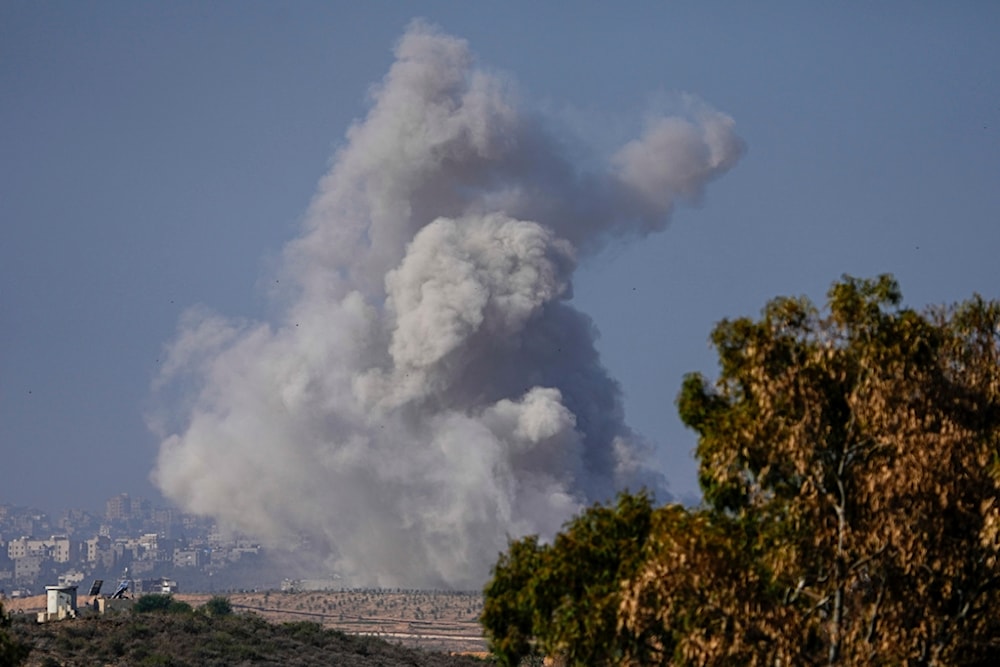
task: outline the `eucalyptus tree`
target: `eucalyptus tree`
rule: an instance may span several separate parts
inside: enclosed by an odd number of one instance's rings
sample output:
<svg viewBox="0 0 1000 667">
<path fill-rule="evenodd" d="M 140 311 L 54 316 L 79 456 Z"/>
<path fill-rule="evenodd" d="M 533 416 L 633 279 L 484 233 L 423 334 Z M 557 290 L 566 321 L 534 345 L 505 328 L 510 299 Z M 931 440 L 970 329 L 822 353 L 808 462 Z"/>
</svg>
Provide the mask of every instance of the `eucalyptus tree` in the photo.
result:
<svg viewBox="0 0 1000 667">
<path fill-rule="evenodd" d="M 526 653 L 560 654 L 569 664 L 782 665 L 971 665 L 1000 663 L 1000 396 L 1000 304 L 976 296 L 954 306 L 917 311 L 903 306 L 899 285 L 888 275 L 871 280 L 846 277 L 832 286 L 822 310 L 805 298 L 775 298 L 758 317 L 720 321 L 710 337 L 719 355 L 719 376 L 712 381 L 697 373 L 685 377 L 677 402 L 682 421 L 698 433 L 697 455 L 704 505 L 696 510 L 679 506 L 651 507 L 646 496 L 621 495 L 615 506 L 590 508 L 567 525 L 550 546 L 526 537 L 501 556 L 487 590 L 483 624 L 502 661 L 512 665 Z"/>
<path fill-rule="evenodd" d="M 727 556 L 731 576 L 750 576 L 759 590 L 742 590 L 746 604 L 728 613 L 728 622 L 771 639 L 755 656 L 768 662 L 777 648 L 796 664 L 971 664 L 1000 654 L 998 539 L 1000 419 L 1000 304 L 976 297 L 952 307 L 919 312 L 902 307 L 899 286 L 889 275 L 874 280 L 846 278 L 832 286 L 824 313 L 802 298 L 778 298 L 767 305 L 760 319 L 723 320 L 711 335 L 720 359 L 720 374 L 713 384 L 697 373 L 686 377 L 678 402 L 681 418 L 700 435 L 697 450 L 709 524 L 731 526 L 715 552 Z M 669 585 L 671 578 L 642 574 L 631 582 L 622 624 L 632 632 L 650 634 L 635 611 L 636 601 Z M 717 662 L 742 645 L 738 641 L 707 648 L 690 663 Z M 656 620 L 664 637 L 676 633 L 676 619 L 662 614 Z M 646 568 L 664 568 L 664 560 L 652 553 Z M 700 604 L 688 595 L 684 606 Z M 711 585 L 734 588 L 733 581 Z M 665 542 L 654 534 L 650 544 Z"/>
</svg>

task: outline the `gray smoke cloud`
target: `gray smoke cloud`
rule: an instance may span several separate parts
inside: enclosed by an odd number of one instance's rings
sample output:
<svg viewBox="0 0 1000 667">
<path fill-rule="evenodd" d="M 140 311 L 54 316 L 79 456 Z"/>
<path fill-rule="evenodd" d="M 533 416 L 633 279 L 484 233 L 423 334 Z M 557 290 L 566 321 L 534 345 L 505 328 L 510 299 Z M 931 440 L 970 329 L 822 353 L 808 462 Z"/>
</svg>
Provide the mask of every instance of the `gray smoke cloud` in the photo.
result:
<svg viewBox="0 0 1000 667">
<path fill-rule="evenodd" d="M 690 114 L 650 120 L 642 136 L 620 148 L 603 173 L 582 173 L 538 118 L 522 110 L 508 80 L 476 68 L 467 43 L 420 22 L 412 24 L 396 47 L 394 65 L 373 93 L 370 113 L 350 129 L 306 215 L 302 233 L 281 254 L 281 283 L 293 285 L 275 322 L 240 322 L 197 308 L 183 316 L 156 389 L 174 386 L 174 426 L 165 432 L 153 478 L 165 495 L 188 511 L 206 514 L 260 537 L 297 540 L 303 537 L 352 585 L 479 588 L 508 537 L 534 533 L 550 536 L 583 505 L 644 484 L 664 495 L 664 478 L 648 464 L 649 447 L 626 425 L 618 386 L 600 363 L 592 320 L 571 305 L 573 272 L 579 260 L 614 239 L 646 235 L 664 229 L 677 202 L 698 202 L 707 183 L 732 167 L 745 149 L 730 118 L 703 105 L 691 105 Z"/>
</svg>

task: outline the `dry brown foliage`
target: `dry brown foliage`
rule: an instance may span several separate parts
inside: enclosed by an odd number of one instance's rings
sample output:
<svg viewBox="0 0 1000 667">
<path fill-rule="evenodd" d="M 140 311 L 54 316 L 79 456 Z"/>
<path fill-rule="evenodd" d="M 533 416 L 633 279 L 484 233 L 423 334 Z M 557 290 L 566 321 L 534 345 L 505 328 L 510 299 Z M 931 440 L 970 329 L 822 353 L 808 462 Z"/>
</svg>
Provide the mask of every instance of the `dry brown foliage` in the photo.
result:
<svg viewBox="0 0 1000 667">
<path fill-rule="evenodd" d="M 803 299 L 776 299 L 759 320 L 722 321 L 712 336 L 720 354 L 721 376 L 711 387 L 700 375 L 689 376 L 678 402 L 683 419 L 698 432 L 702 484 L 710 507 L 702 512 L 664 511 L 652 534 L 647 564 L 624 588 L 620 627 L 642 639 L 629 659 L 634 664 L 893 664 L 938 665 L 981 664 L 1000 658 L 1000 573 L 997 556 L 1000 539 L 1000 488 L 997 463 L 1000 446 L 1000 305 L 976 298 L 953 307 L 921 313 L 901 308 L 897 283 L 887 276 L 871 281 L 846 278 L 830 290 L 829 312 L 824 316 Z"/>
</svg>

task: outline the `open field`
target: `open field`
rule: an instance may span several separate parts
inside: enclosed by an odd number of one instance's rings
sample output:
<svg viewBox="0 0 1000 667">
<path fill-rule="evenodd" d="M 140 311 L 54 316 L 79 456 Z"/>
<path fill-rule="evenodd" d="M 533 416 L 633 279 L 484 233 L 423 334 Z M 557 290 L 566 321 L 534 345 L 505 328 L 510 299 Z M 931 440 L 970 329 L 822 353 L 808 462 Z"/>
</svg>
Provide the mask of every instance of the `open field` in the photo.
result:
<svg viewBox="0 0 1000 667">
<path fill-rule="evenodd" d="M 371 589 L 290 593 L 276 592 L 234 593 L 226 596 L 236 612 L 252 612 L 272 622 L 311 621 L 349 633 L 373 635 L 404 645 L 439 651 L 473 653 L 486 652 L 486 645 L 478 619 L 482 606 L 482 597 L 480 593 L 437 591 L 406 591 Z M 44 594 L 28 598 L 3 600 L 5 610 L 33 614 L 46 608 L 46 600 Z M 176 593 L 173 598 L 198 607 L 211 598 L 212 594 Z M 90 601 L 85 596 L 80 596 L 78 603 L 82 607 Z"/>
</svg>

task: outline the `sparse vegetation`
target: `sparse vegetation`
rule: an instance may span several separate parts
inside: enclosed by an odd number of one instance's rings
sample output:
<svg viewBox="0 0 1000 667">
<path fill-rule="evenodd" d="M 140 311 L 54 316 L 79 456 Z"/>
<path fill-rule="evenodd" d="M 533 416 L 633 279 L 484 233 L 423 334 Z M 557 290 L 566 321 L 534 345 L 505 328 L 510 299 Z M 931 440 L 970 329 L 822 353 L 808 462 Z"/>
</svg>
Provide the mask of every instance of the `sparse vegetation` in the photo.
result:
<svg viewBox="0 0 1000 667">
<path fill-rule="evenodd" d="M 16 667 L 24 662 L 28 655 L 30 648 L 28 645 L 18 640 L 9 630 L 11 623 L 5 612 L 2 604 L 0 604 L 0 666 L 5 667 Z"/>
<path fill-rule="evenodd" d="M 30 647 L 27 666 L 99 664 L 114 667 L 134 666 L 217 667 L 239 664 L 302 667 L 333 665 L 351 667 L 380 666 L 455 667 L 482 665 L 482 661 L 472 657 L 450 655 L 406 648 L 372 637 L 350 635 L 312 622 L 270 623 L 255 614 L 211 614 L 192 611 L 169 613 L 174 602 L 163 603 L 162 596 L 144 596 L 158 598 L 146 604 L 155 608 L 137 614 L 101 617 L 94 616 L 45 624 L 17 623 L 1 639 L 13 645 Z M 20 664 L 0 652 L 0 663 L 3 667 Z"/>
</svg>

